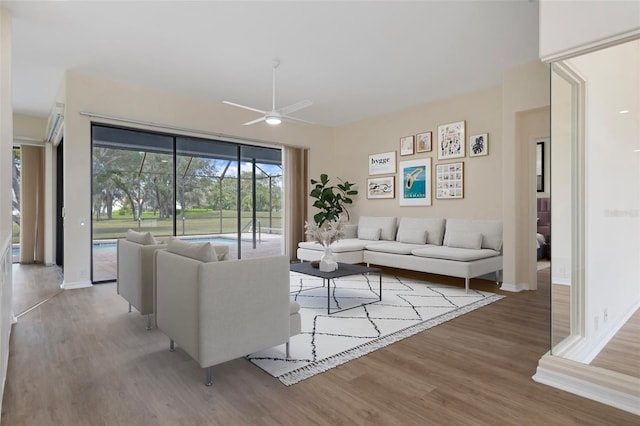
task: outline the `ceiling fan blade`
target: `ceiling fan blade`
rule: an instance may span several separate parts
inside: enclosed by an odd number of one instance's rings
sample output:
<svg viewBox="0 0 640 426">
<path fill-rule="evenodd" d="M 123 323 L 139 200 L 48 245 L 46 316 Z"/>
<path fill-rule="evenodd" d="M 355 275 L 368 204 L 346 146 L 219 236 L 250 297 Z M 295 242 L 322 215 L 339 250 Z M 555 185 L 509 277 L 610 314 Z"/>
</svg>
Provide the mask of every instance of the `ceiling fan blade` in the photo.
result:
<svg viewBox="0 0 640 426">
<path fill-rule="evenodd" d="M 282 108 L 278 109 L 278 112 L 283 115 L 289 114 L 312 105 L 312 102 L 309 100 L 305 100 L 298 102 Z"/>
<path fill-rule="evenodd" d="M 262 117 L 258 119 L 257 119 L 244 123 L 242 124 L 246 126 L 247 126 L 255 124 L 265 120 L 266 118 L 267 117 Z"/>
<path fill-rule="evenodd" d="M 300 124 L 309 125 L 314 125 L 315 123 L 305 120 L 290 116 L 286 115 L 282 115 L 281 118 L 285 120 Z"/>
<path fill-rule="evenodd" d="M 228 101 L 223 101 L 225 104 L 241 108 L 248 110 L 257 112 L 262 114 L 266 114 L 266 111 L 261 110 L 243 105 L 235 103 Z"/>
</svg>

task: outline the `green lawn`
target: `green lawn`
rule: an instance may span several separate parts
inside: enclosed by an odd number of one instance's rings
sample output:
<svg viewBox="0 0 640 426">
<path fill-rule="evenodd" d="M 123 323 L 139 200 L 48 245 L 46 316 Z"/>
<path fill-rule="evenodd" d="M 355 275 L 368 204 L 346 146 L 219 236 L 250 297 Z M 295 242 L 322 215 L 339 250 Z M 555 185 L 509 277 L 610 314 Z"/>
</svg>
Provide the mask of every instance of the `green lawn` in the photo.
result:
<svg viewBox="0 0 640 426">
<path fill-rule="evenodd" d="M 93 221 L 93 239 L 106 239 L 123 237 L 129 229 L 144 231 L 149 231 L 158 236 L 173 235 L 173 220 L 157 220 L 152 213 L 144 213 L 138 229 L 138 221 L 133 221 L 131 217 L 114 215 L 112 220 Z M 194 235 L 228 233 L 235 233 L 237 229 L 237 220 L 234 211 L 223 211 L 221 220 L 219 212 L 186 212 L 184 222 L 179 214 L 177 220 L 177 235 Z M 269 223 L 269 212 L 258 212 L 257 217 L 260 223 L 261 233 L 281 233 L 281 220 L 280 213 L 272 213 L 271 227 Z M 251 212 L 243 212 L 241 223 L 244 228 L 242 232 L 249 232 L 251 228 L 247 225 L 251 220 Z"/>
<path fill-rule="evenodd" d="M 219 212 L 213 212 L 209 211 L 187 212 L 183 223 L 181 214 L 178 216 L 177 227 L 177 235 L 194 235 L 235 233 L 237 229 L 236 211 L 223 211 L 221 222 Z M 121 216 L 114 214 L 113 219 L 107 220 L 93 221 L 93 239 L 110 239 L 123 237 L 129 229 L 138 230 L 138 222 L 133 220 L 130 216 Z M 153 213 L 144 212 L 140 227 L 140 231 L 149 231 L 158 236 L 173 235 L 173 220 L 159 220 L 155 218 Z M 282 223 L 280 213 L 272 213 L 271 226 L 268 212 L 258 212 L 257 216 L 260 223 L 261 232 L 265 234 L 272 233 L 281 234 Z M 20 243 L 20 227 L 13 222 L 13 232 L 12 243 Z M 251 212 L 243 212 L 241 222 L 244 228 L 251 220 Z M 251 228 L 247 226 L 242 232 L 249 232 Z"/>
</svg>

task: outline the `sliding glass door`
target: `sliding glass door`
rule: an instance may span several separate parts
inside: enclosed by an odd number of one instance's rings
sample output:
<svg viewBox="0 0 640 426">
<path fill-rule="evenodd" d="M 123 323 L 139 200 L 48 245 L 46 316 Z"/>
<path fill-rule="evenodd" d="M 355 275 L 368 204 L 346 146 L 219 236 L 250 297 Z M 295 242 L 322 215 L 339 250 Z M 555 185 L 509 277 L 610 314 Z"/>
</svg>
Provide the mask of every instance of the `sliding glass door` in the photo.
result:
<svg viewBox="0 0 640 426">
<path fill-rule="evenodd" d="M 151 232 L 156 237 L 174 235 L 181 239 L 227 244 L 231 259 L 282 254 L 282 225 L 281 221 L 282 179 L 281 150 L 228 142 L 186 137 L 93 125 L 93 212 L 92 276 L 93 282 L 111 281 L 116 278 L 116 261 L 115 240 L 125 236 L 128 229 Z"/>
</svg>

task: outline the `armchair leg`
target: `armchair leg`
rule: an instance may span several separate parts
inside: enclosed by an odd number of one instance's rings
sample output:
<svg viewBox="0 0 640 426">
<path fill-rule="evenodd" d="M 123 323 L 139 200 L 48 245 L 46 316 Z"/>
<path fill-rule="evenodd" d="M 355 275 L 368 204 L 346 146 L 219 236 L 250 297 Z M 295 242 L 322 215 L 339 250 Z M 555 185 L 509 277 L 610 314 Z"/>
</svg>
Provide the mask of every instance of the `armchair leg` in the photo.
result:
<svg viewBox="0 0 640 426">
<path fill-rule="evenodd" d="M 287 359 L 290 358 L 290 341 L 287 341 L 286 344 L 286 357 Z"/>
<path fill-rule="evenodd" d="M 205 385 L 209 387 L 212 386 L 212 367 L 208 367 L 206 370 L 206 380 Z"/>
<path fill-rule="evenodd" d="M 174 342 L 171 338 L 170 343 L 170 352 L 174 352 L 175 350 Z"/>
<path fill-rule="evenodd" d="M 467 294 L 469 291 L 469 283 L 470 279 L 469 278 L 465 278 L 465 289 Z"/>
<path fill-rule="evenodd" d="M 152 327 L 151 314 L 147 314 L 147 328 L 146 328 L 148 331 L 152 329 Z"/>
<path fill-rule="evenodd" d="M 132 309 L 132 306 L 129 302 L 128 308 L 128 312 L 131 313 Z"/>
</svg>

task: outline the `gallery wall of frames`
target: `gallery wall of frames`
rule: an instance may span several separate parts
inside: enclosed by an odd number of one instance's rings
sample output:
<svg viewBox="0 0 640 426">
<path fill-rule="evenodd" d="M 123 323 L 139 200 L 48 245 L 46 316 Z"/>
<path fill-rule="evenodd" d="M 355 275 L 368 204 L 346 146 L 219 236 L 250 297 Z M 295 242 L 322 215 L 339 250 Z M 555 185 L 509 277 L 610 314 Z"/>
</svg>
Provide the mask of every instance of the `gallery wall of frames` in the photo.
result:
<svg viewBox="0 0 640 426">
<path fill-rule="evenodd" d="M 391 199 L 398 198 L 400 206 L 431 206 L 433 195 L 439 200 L 451 200 L 464 198 L 464 158 L 468 157 L 473 162 L 475 158 L 489 156 L 489 133 L 484 133 L 466 136 L 466 120 L 438 125 L 434 139 L 432 130 L 399 137 L 399 148 L 387 152 L 370 154 L 368 160 L 367 199 Z"/>
</svg>

